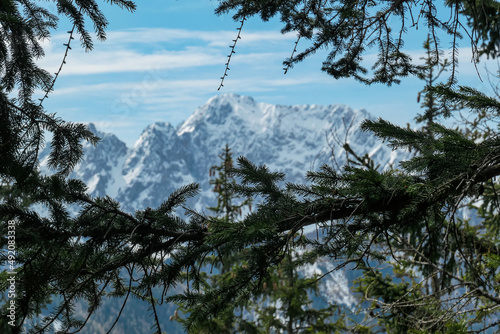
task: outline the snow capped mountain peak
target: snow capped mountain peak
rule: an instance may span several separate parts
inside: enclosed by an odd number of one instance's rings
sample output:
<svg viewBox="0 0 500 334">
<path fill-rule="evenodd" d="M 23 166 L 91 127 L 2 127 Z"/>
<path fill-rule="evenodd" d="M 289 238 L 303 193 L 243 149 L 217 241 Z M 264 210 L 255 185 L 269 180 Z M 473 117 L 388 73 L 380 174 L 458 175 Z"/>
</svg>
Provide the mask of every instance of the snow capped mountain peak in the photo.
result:
<svg viewBox="0 0 500 334">
<path fill-rule="evenodd" d="M 244 105 L 254 105 L 257 103 L 252 97 L 248 96 L 243 96 L 238 94 L 232 93 L 229 93 L 225 94 L 221 94 L 214 96 L 207 101 L 206 105 L 217 106 L 224 105 L 222 104 Z"/>
<path fill-rule="evenodd" d="M 253 119 L 257 119 L 261 118 L 261 111 L 253 98 L 234 94 L 221 94 L 209 99 L 206 104 L 196 110 L 179 128 L 178 135 L 182 135 L 184 133 L 194 131 L 195 127 L 205 124 L 210 127 L 214 126 L 219 127 L 225 125 L 229 121 L 234 120 L 238 123 L 247 122 Z"/>
<path fill-rule="evenodd" d="M 81 179 L 87 184 L 89 193 L 95 196 L 106 196 L 117 197 L 120 190 L 124 188 L 122 172 L 123 164 L 129 151 L 125 144 L 113 134 L 100 132 L 93 123 L 86 124 L 90 131 L 101 139 L 96 146 L 84 141 L 83 146 L 85 153 L 83 162 L 77 165 L 70 176 L 72 178 Z M 48 169 L 48 154 L 50 145 L 46 145 L 46 147 L 40 154 L 40 167 L 43 173 L 50 174 L 53 172 Z"/>
<path fill-rule="evenodd" d="M 168 122 L 156 122 L 149 125 L 142 131 L 141 135 L 134 145 L 134 147 L 140 147 L 145 145 L 150 142 L 152 138 L 157 138 L 157 140 L 160 138 L 167 138 L 175 134 L 175 128 Z"/>
<path fill-rule="evenodd" d="M 96 147 L 86 145 L 85 161 L 75 169 L 74 176 L 80 178 L 89 185 L 89 192 L 95 195 L 111 195 L 121 202 L 124 209 L 132 211 L 140 208 L 157 206 L 175 189 L 192 182 L 199 183 L 203 191 L 192 206 L 203 209 L 212 204 L 214 196 L 210 189 L 208 174 L 210 167 L 219 163 L 218 153 L 228 143 L 235 159 L 242 154 L 256 164 L 266 164 L 270 169 L 285 172 L 288 182 L 304 182 L 304 176 L 308 170 L 316 169 L 324 163 L 343 165 L 346 159 L 342 144 L 347 141 L 360 156 L 368 152 L 382 167 L 402 159 L 404 155 L 392 151 L 368 133 L 361 131 L 360 124 L 365 118 L 372 118 L 366 110 L 354 110 L 348 106 L 335 104 L 327 106 L 317 105 L 276 105 L 256 101 L 251 97 L 234 94 L 221 94 L 209 99 L 206 104 L 198 108 L 187 120 L 176 127 L 167 122 L 157 122 L 145 128 L 133 147 L 129 150 L 115 135 L 98 132 L 94 124 L 89 124 L 89 129 L 103 139 Z"/>
<path fill-rule="evenodd" d="M 178 136 L 190 132 L 194 132 L 196 128 L 204 127 L 224 133 L 238 131 L 243 128 L 253 133 L 260 133 L 268 131 L 278 131 L 279 128 L 300 126 L 303 131 L 317 131 L 323 128 L 327 128 L 333 124 L 350 123 L 355 119 L 360 120 L 372 117 L 364 110 L 354 110 L 344 105 L 332 105 L 328 106 L 312 105 L 295 105 L 291 106 L 281 105 L 274 105 L 263 102 L 259 103 L 250 97 L 233 94 L 222 94 L 212 98 L 203 106 L 197 109 L 194 114 L 178 127 Z"/>
<path fill-rule="evenodd" d="M 168 132 L 172 130 L 170 129 L 174 129 L 170 122 L 156 122 L 152 124 L 151 124 L 144 129 L 143 132 L 144 133 L 149 131 L 152 132 L 156 131 L 159 132 Z"/>
</svg>

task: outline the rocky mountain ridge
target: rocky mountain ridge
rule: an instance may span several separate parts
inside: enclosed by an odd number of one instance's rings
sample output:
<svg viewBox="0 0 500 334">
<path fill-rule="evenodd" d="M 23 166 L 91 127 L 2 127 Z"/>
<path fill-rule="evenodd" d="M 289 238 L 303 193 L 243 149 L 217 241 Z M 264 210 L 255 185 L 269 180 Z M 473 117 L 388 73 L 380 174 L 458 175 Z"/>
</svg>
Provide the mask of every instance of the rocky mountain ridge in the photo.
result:
<svg viewBox="0 0 500 334">
<path fill-rule="evenodd" d="M 124 210 L 129 211 L 158 206 L 174 190 L 189 183 L 195 182 L 200 184 L 202 192 L 191 204 L 196 209 L 202 210 L 212 203 L 215 197 L 210 188 L 208 175 L 210 167 L 219 163 L 218 155 L 226 144 L 230 146 L 234 158 L 243 155 L 256 164 L 265 164 L 272 170 L 284 172 L 289 182 L 303 182 L 306 171 L 316 169 L 324 163 L 343 165 L 347 161 L 342 145 L 346 141 L 360 155 L 367 153 L 381 166 L 388 166 L 402 159 L 406 154 L 393 151 L 378 141 L 370 134 L 360 129 L 360 124 L 365 118 L 374 118 L 364 110 L 354 110 L 344 105 L 299 105 L 293 106 L 275 105 L 259 102 L 250 97 L 231 94 L 214 96 L 206 104 L 199 108 L 184 122 L 175 127 L 167 122 L 157 122 L 146 127 L 133 147 L 129 148 L 113 134 L 99 132 L 92 123 L 89 128 L 102 139 L 96 147 L 86 143 L 84 161 L 76 167 L 71 177 L 82 179 L 89 187 L 89 193 L 96 196 L 108 195 L 120 202 Z M 43 171 L 46 162 L 42 152 L 41 166 Z"/>
</svg>

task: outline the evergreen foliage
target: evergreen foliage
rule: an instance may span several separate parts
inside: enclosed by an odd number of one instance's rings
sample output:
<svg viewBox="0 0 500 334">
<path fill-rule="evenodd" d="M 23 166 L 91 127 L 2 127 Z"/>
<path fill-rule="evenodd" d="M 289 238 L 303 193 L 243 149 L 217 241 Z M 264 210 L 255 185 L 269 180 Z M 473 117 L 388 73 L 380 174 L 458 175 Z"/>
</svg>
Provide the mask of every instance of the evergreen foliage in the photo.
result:
<svg viewBox="0 0 500 334">
<path fill-rule="evenodd" d="M 233 163 L 232 153 L 227 143 L 220 156 L 220 165 L 211 166 L 209 173 L 211 178 L 209 183 L 213 185 L 212 191 L 217 194 L 217 206 L 208 208 L 214 213 L 209 222 L 208 230 L 215 227 L 221 228 L 235 224 L 243 214 L 242 210 L 251 210 L 251 199 L 247 198 L 243 200 L 232 191 L 237 182 L 231 174 Z M 222 252 L 210 254 L 197 261 L 196 266 L 205 269 L 199 273 L 200 279 L 191 289 L 201 291 L 220 288 L 224 282 L 231 282 L 237 275 L 238 268 L 247 266 L 244 260 L 234 256 L 229 248 Z M 197 322 L 191 326 L 189 333 L 246 333 L 255 330 L 254 325 L 244 319 L 243 314 L 249 302 L 243 300 L 224 311 L 219 312 L 215 318 L 199 318 Z M 181 303 L 180 306 L 184 313 L 188 313 L 192 310 Z M 174 315 L 174 318 L 184 324 L 185 320 Z M 189 279 L 188 273 L 184 278 Z"/>
<path fill-rule="evenodd" d="M 333 318 L 339 309 L 338 305 L 330 305 L 317 309 L 312 304 L 311 295 L 318 295 L 320 280 L 317 274 L 313 277 L 305 277 L 298 272 L 298 252 L 302 251 L 300 237 L 291 245 L 281 261 L 276 267 L 268 269 L 260 285 L 255 286 L 249 293 L 248 297 L 226 306 L 226 309 L 213 318 L 197 318 L 196 322 L 190 325 L 189 333 L 300 333 L 304 332 L 313 333 L 333 333 L 336 329 L 346 329 L 343 317 L 339 316 L 335 322 Z M 251 199 L 240 200 L 235 191 L 238 186 L 232 174 L 233 165 L 232 154 L 227 144 L 219 158 L 222 164 L 210 168 L 210 176 L 214 177 L 209 182 L 214 185 L 213 191 L 217 194 L 217 206 L 209 209 L 216 214 L 211 219 L 210 224 L 236 224 L 243 210 L 251 210 Z M 248 268 L 248 262 L 230 248 L 228 252 L 223 253 L 219 251 L 218 256 L 211 255 L 201 259 L 196 265 L 200 267 L 211 268 L 205 273 L 200 273 L 204 280 L 191 288 L 203 293 L 215 289 L 223 289 L 234 281 L 238 275 L 240 268 Z M 195 312 L 196 309 L 181 307 L 186 313 Z M 187 324 L 184 319 L 177 318 L 182 322 Z"/>
<path fill-rule="evenodd" d="M 296 278 L 295 267 L 327 257 L 339 269 L 350 265 L 366 273 L 357 282 L 366 317 L 363 323 L 334 324 L 336 331 L 442 333 L 498 330 L 500 248 L 498 242 L 498 201 L 500 166 L 500 141 L 497 127 L 481 132 L 476 126 L 487 119 L 498 125 L 500 102 L 474 89 L 455 85 L 456 39 L 467 25 L 475 54 L 498 55 L 498 0 L 447 0 L 442 8 L 433 1 L 257 1 L 235 0 L 221 1 L 217 13 L 235 9 L 237 19 L 258 15 L 264 20 L 279 15 L 284 24 L 283 31 L 294 31 L 313 44 L 284 63 L 291 66 L 323 47 L 331 51 L 322 68 L 336 78 L 353 77 L 366 83 L 395 83 L 410 73 L 426 79 L 424 129 L 400 128 L 385 120 L 365 121 L 363 127 L 394 147 L 408 149 L 416 154 L 393 170 L 380 170 L 369 157 L 344 146 L 351 159 L 340 171 L 327 166 L 307 174 L 309 184 L 284 184 L 285 175 L 239 157 L 236 168 L 230 169 L 228 149 L 219 170 L 219 203 L 214 210 L 223 217 L 207 217 L 184 206 L 186 199 L 197 194 L 197 185 L 186 185 L 167 197 L 161 206 L 128 213 L 121 210 L 119 203 L 108 197 L 92 198 L 81 181 L 66 178 L 82 156 L 82 139 L 94 143 L 98 140 L 85 126 L 64 121 L 42 108 L 55 80 L 34 61 L 44 54 L 39 41 L 48 38 L 60 15 L 68 17 L 74 26 L 69 32 L 67 50 L 76 30 L 85 49 L 94 47 L 84 21 L 91 20 L 99 39 L 105 39 L 106 20 L 95 0 L 56 1 L 58 13 L 50 13 L 36 1 L 10 0 L 1 2 L 0 92 L 0 216 L 2 236 L 8 233 L 7 221 L 16 220 L 17 284 L 15 327 L 6 326 L 7 300 L 2 298 L 0 328 L 37 333 L 52 332 L 57 321 L 60 333 L 80 331 L 104 298 L 136 297 L 149 303 L 154 332 L 161 333 L 157 308 L 170 301 L 181 303 L 191 312 L 185 323 L 189 329 L 214 318 L 220 326 L 233 322 L 232 305 L 241 306 L 266 283 L 271 285 L 281 267 L 289 271 L 285 280 L 295 283 L 293 289 L 277 289 L 272 298 L 290 301 L 286 312 L 297 320 L 314 316 L 318 331 L 333 332 L 322 313 L 304 314 L 294 302 L 306 303 L 304 291 L 315 286 Z M 430 39 L 425 46 L 428 58 L 424 66 L 413 63 L 402 48 L 405 29 L 422 21 L 428 27 Z M 451 75 L 447 84 L 436 84 L 440 31 L 453 36 Z M 233 261 L 228 276 L 212 286 L 202 265 L 212 258 Z M 56 172 L 52 177 L 38 174 L 38 153 L 44 144 L 44 130 L 52 133 L 50 165 Z M 439 118 L 453 114 L 460 107 L 477 117 L 460 129 L 451 129 L 439 124 Z M 235 220 L 234 196 L 258 199 L 254 209 L 241 220 Z M 378 60 L 370 72 L 362 66 L 362 55 L 373 47 L 378 48 Z M 265 328 L 293 332 L 273 321 L 272 310 L 260 309 Z M 84 301 L 88 306 L 88 319 L 75 316 L 75 304 Z M 311 238 L 300 235 L 304 227 L 313 225 L 319 230 L 319 237 Z M 132 1 L 118 0 L 108 2 L 133 11 L 135 6 Z M 0 290 L 8 291 L 7 269 L 0 274 Z M 7 239 L 2 237 L 0 261 L 7 262 Z M 45 92 L 40 102 L 35 102 L 34 93 L 38 88 Z M 295 257 L 291 251 L 299 244 L 305 251 Z M 172 294 L 176 287 L 190 286 L 183 294 Z M 67 207 L 78 206 L 79 214 L 71 216 Z M 187 219 L 179 219 L 178 209 L 187 211 Z M 391 28 L 392 16 L 401 25 L 396 29 Z M 391 276 L 380 269 L 385 264 Z M 452 13 L 444 21 L 440 15 Z"/>
<path fill-rule="evenodd" d="M 452 68 L 451 78 L 453 82 L 458 59 L 458 41 L 465 35 L 470 37 L 475 60 L 481 55 L 496 57 L 499 51 L 499 29 L 500 5 L 498 1 L 490 0 L 415 1 L 411 0 L 379 1 L 368 0 L 352 1 L 340 0 L 321 2 L 314 0 L 272 1 L 222 0 L 215 13 L 222 14 L 235 11 L 233 18 L 237 20 L 258 16 L 265 21 L 277 16 L 283 23 L 282 32 L 296 32 L 299 40 L 308 40 L 310 45 L 303 51 L 296 54 L 297 44 L 291 57 L 284 61 L 285 72 L 292 66 L 323 48 L 329 49 L 329 53 L 322 65 L 322 70 L 335 78 L 353 77 L 366 84 L 377 83 L 391 84 L 400 82 L 401 77 L 418 74 L 418 67 L 404 49 L 404 35 L 411 29 L 418 29 L 421 25 L 428 29 L 433 51 L 439 53 L 439 44 L 442 34 L 452 39 Z M 363 56 L 368 53 L 378 52 L 377 60 L 370 70 L 363 65 Z"/>
<path fill-rule="evenodd" d="M 216 216 L 223 219 L 225 223 L 234 222 L 237 218 L 237 217 L 242 215 L 242 210 L 247 208 L 251 211 L 252 198 L 247 198 L 239 203 L 234 202 L 239 199 L 232 190 L 236 184 L 236 181 L 231 174 L 233 163 L 232 153 L 227 143 L 222 153 L 219 157 L 221 161 L 220 165 L 212 166 L 210 170 L 210 177 L 218 176 L 215 179 L 211 178 L 209 183 L 214 185 L 213 191 L 217 194 L 217 207 L 208 207 Z"/>
</svg>

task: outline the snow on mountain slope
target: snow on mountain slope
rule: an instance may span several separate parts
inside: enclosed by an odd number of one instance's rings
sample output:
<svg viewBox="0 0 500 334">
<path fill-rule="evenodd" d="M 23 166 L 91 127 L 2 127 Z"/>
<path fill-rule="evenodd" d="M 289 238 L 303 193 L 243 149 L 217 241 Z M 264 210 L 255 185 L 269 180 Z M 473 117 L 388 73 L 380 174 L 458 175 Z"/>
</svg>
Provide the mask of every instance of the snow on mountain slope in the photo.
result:
<svg viewBox="0 0 500 334">
<path fill-rule="evenodd" d="M 344 124 L 355 122 L 350 130 L 350 141 L 359 146 L 365 145 L 366 135 L 361 134 L 358 123 L 369 116 L 366 111 L 354 111 L 348 107 L 340 105 L 326 106 L 287 106 L 258 103 L 249 97 L 242 97 L 230 94 L 217 96 L 209 100 L 206 105 L 200 108 L 178 128 L 178 134 L 184 142 L 192 144 L 196 149 L 196 161 L 204 160 L 207 164 L 213 161 L 214 154 L 199 154 L 203 152 L 217 153 L 227 141 L 235 155 L 243 154 L 253 162 L 259 164 L 265 163 L 272 169 L 278 169 L 284 172 L 292 179 L 302 178 L 309 165 L 316 160 L 320 163 L 327 162 L 331 156 L 331 151 L 327 141 L 332 142 L 332 135 L 337 135 L 343 139 L 346 131 Z M 206 164 L 200 163 L 199 168 L 205 168 Z M 371 149 L 375 143 L 372 137 L 372 145 Z M 342 154 L 336 157 L 342 159 Z"/>
<path fill-rule="evenodd" d="M 210 190 L 208 174 L 210 167 L 219 163 L 218 155 L 227 142 L 235 159 L 242 154 L 255 164 L 265 164 L 272 170 L 285 172 L 289 182 L 303 182 L 306 172 L 326 163 L 344 165 L 347 159 L 341 145 L 347 141 L 358 155 L 368 153 L 380 166 L 387 166 L 401 160 L 406 154 L 392 151 L 369 134 L 360 130 L 360 123 L 367 118 L 373 118 L 364 110 L 354 110 L 344 105 L 303 105 L 289 106 L 260 103 L 249 97 L 232 94 L 226 94 L 212 97 L 206 104 L 199 108 L 184 122 L 174 128 L 170 123 L 158 122 L 146 127 L 133 148 L 129 148 L 114 135 L 98 132 L 94 125 L 90 124 L 90 129 L 102 139 L 96 148 L 86 142 L 84 162 L 78 165 L 71 176 L 86 182 L 92 195 L 101 196 L 108 195 L 118 200 L 127 212 L 147 207 L 157 207 L 175 189 L 192 182 L 200 183 L 202 194 L 190 204 L 199 209 L 204 209 L 215 196 Z M 46 169 L 46 151 L 41 154 L 42 170 Z"/>
<path fill-rule="evenodd" d="M 332 147 L 336 145 L 335 158 L 340 165 L 345 164 L 345 152 L 336 142 L 349 142 L 355 151 L 361 154 L 370 153 L 383 167 L 398 160 L 401 156 L 382 145 L 372 136 L 360 130 L 359 125 L 362 120 L 371 116 L 364 110 L 357 111 L 342 105 L 320 106 L 316 105 L 288 106 L 259 103 L 250 97 L 228 94 L 214 97 L 176 128 L 167 123 L 156 123 L 146 128 L 126 159 L 123 169 L 126 185 L 119 193 L 117 199 L 124 204 L 125 208 L 130 210 L 159 205 L 171 191 L 189 182 L 200 182 L 203 192 L 196 206 L 200 208 L 206 207 L 208 200 L 214 196 L 209 192 L 208 173 L 210 167 L 219 163 L 217 156 L 226 143 L 230 146 L 235 158 L 242 154 L 256 164 L 266 164 L 270 169 L 285 172 L 289 181 L 300 182 L 308 170 L 319 167 L 322 163 L 332 163 Z"/>
<path fill-rule="evenodd" d="M 179 139 L 173 126 L 169 123 L 160 122 L 150 125 L 143 132 L 128 156 L 123 166 L 123 174 L 126 181 L 126 187 L 122 189 L 117 198 L 119 202 L 124 203 L 124 207 L 131 210 L 148 207 L 155 207 L 165 200 L 172 191 L 183 185 L 197 181 L 192 175 L 190 168 L 190 152 L 179 145 Z"/>
<path fill-rule="evenodd" d="M 99 132 L 92 123 L 88 125 L 90 130 L 102 139 L 96 147 L 87 142 L 82 143 L 85 152 L 84 161 L 78 164 L 70 175 L 70 178 L 75 178 L 84 181 L 88 187 L 88 192 L 94 196 L 103 196 L 107 195 L 113 198 L 117 197 L 120 190 L 126 187 L 122 171 L 124 162 L 129 152 L 125 144 L 112 134 Z M 50 143 L 39 153 L 40 167 L 42 173 L 49 174 L 54 172 L 48 168 L 48 155 L 50 148 Z"/>
<path fill-rule="evenodd" d="M 85 155 L 85 163 L 79 165 L 74 171 L 72 177 L 86 181 L 89 188 L 88 192 L 98 196 L 103 196 L 107 195 L 111 197 L 117 196 L 119 190 L 124 186 L 124 180 L 121 173 L 123 162 L 128 152 L 126 145 L 118 139 L 115 135 L 98 132 L 93 124 L 89 125 L 90 130 L 99 136 L 102 140 L 96 148 L 87 142 L 84 143 Z"/>
</svg>

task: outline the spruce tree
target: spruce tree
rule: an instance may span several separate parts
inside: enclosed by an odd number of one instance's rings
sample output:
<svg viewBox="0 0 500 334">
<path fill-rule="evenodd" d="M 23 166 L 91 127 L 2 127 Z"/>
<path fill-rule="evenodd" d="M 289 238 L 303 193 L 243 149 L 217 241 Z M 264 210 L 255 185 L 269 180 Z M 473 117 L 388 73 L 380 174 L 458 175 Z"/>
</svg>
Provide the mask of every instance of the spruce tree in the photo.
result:
<svg viewBox="0 0 500 334">
<path fill-rule="evenodd" d="M 221 228 L 239 222 L 245 210 L 251 210 L 251 199 L 238 196 L 233 189 L 236 184 L 236 180 L 232 175 L 233 161 L 231 149 L 227 143 L 219 156 L 220 164 L 212 166 L 209 171 L 210 182 L 213 186 L 212 190 L 216 195 L 217 205 L 208 208 L 213 214 L 209 222 L 208 231 L 212 228 Z M 205 270 L 198 273 L 201 278 L 191 289 L 202 291 L 209 289 L 217 289 L 224 285 L 223 282 L 230 282 L 237 274 L 237 268 L 247 265 L 229 249 L 225 252 L 209 254 L 194 265 Z M 247 311 L 249 301 L 241 301 L 219 311 L 215 318 L 200 318 L 196 323 L 192 325 L 189 331 L 191 333 L 250 333 L 255 329 L 252 324 L 244 319 L 243 312 Z M 187 305 L 180 303 L 181 310 L 188 314 L 192 311 Z M 174 317 L 177 321 L 185 322 L 182 318 Z M 189 279 L 189 275 L 187 272 L 184 278 Z"/>
<path fill-rule="evenodd" d="M 219 157 L 221 164 L 219 165 L 212 166 L 209 173 L 211 177 L 210 183 L 215 187 L 211 190 L 217 194 L 217 205 L 214 207 L 209 207 L 209 210 L 213 212 L 217 218 L 222 218 L 225 223 L 235 222 L 238 217 L 242 216 L 244 210 L 251 210 L 252 202 L 251 198 L 246 198 L 242 200 L 234 193 L 233 188 L 236 184 L 236 180 L 232 175 L 233 161 L 231 149 L 227 143 Z"/>
<path fill-rule="evenodd" d="M 296 241 L 294 249 L 290 249 L 281 262 L 275 267 L 270 269 L 268 277 L 264 279 L 261 289 L 257 294 L 258 298 L 254 298 L 251 306 L 256 315 L 255 321 L 260 333 L 336 333 L 347 330 L 345 315 L 341 314 L 342 306 L 330 303 L 326 298 L 322 298 L 320 286 L 322 282 L 320 273 L 309 277 L 300 272 L 297 257 L 300 257 L 300 242 Z"/>
</svg>

